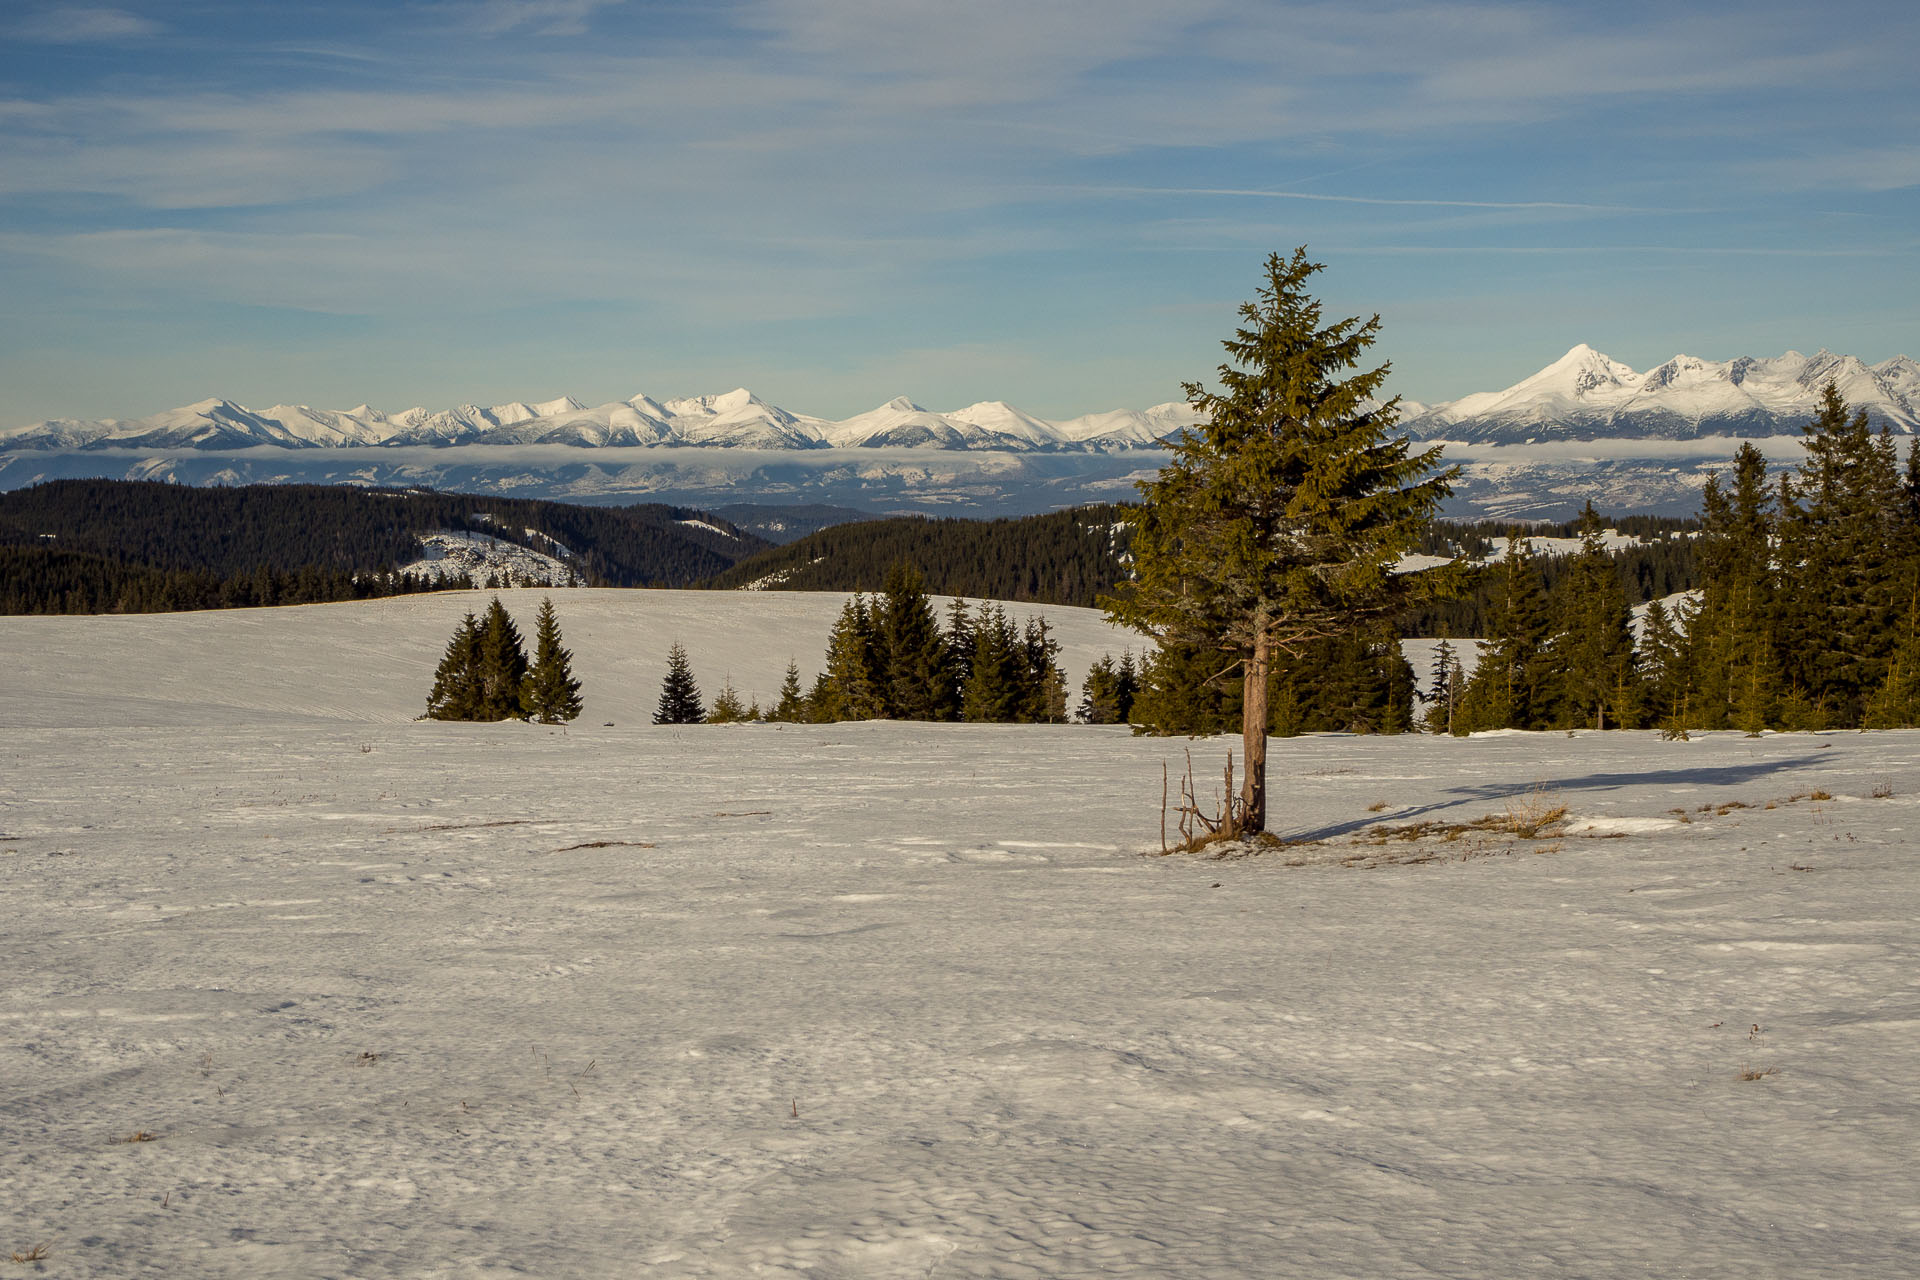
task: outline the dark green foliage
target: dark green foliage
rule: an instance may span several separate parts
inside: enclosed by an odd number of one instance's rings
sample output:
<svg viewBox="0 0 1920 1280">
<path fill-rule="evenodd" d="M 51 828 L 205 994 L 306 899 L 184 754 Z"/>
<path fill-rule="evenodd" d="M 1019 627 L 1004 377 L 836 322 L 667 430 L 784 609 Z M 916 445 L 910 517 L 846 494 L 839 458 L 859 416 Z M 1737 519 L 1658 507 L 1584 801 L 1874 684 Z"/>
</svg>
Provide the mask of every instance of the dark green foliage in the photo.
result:
<svg viewBox="0 0 1920 1280">
<path fill-rule="evenodd" d="M 952 720 L 958 711 L 958 687 L 952 672 L 947 646 L 917 570 L 904 562 L 889 572 L 884 593 L 876 605 L 877 650 L 885 659 L 885 716 L 892 719 L 936 721 Z"/>
<path fill-rule="evenodd" d="M 693 675 L 690 661 L 683 646 L 676 642 L 671 645 L 668 656 L 668 671 L 663 679 L 661 695 L 652 722 L 657 725 L 678 725 L 701 723 L 705 718 L 701 696 Z"/>
<path fill-rule="evenodd" d="M 1563 590 L 1557 595 L 1557 624 L 1542 659 L 1554 675 L 1548 685 L 1553 727 L 1630 727 L 1638 723 L 1640 694 L 1628 602 L 1604 548 L 1601 519 L 1588 503 L 1581 524 L 1582 550 L 1575 556 Z"/>
<path fill-rule="evenodd" d="M 1241 306 L 1242 327 L 1223 343 L 1230 359 L 1218 369 L 1221 394 L 1190 383 L 1184 389 L 1202 422 L 1165 443 L 1174 456 L 1154 479 L 1141 483 L 1142 507 L 1132 515 L 1135 576 L 1103 602 L 1113 618 L 1165 641 L 1205 645 L 1242 658 L 1244 784 L 1239 814 L 1228 827 L 1241 835 L 1266 830 L 1265 747 L 1270 662 L 1280 653 L 1297 660 L 1315 643 L 1349 635 L 1389 616 L 1434 575 L 1390 573 L 1449 491 L 1449 476 L 1438 474 L 1439 449 L 1414 453 L 1406 437 L 1394 435 L 1399 402 L 1379 399 L 1387 367 L 1352 373 L 1378 334 L 1378 317 L 1322 323 L 1321 305 L 1304 287 L 1320 268 L 1301 248 L 1289 260 L 1270 255 L 1257 300 Z"/>
<path fill-rule="evenodd" d="M 518 628 L 496 595 L 480 621 L 478 671 L 479 687 L 478 720 L 495 721 L 524 716 L 521 693 L 529 667 Z"/>
<path fill-rule="evenodd" d="M 801 690 L 799 672 L 796 662 L 790 660 L 781 686 L 776 704 L 768 714 L 768 719 L 777 722 L 793 723 L 802 722 L 809 719 L 807 701 Z"/>
<path fill-rule="evenodd" d="M 473 612 L 468 612 L 449 643 L 435 674 L 427 705 L 427 718 L 452 721 L 474 721 L 482 718 L 481 647 L 481 628 Z"/>
<path fill-rule="evenodd" d="M 1429 705 L 1425 720 L 1426 731 L 1438 734 L 1454 733 L 1455 712 L 1465 681 L 1458 652 L 1448 639 L 1442 639 L 1435 648 L 1429 675 L 1429 692 L 1424 696 Z"/>
<path fill-rule="evenodd" d="M 1478 665 L 1462 690 L 1455 708 L 1454 732 L 1465 733 L 1494 728 L 1538 728 L 1547 726 L 1550 671 L 1543 652 L 1550 634 L 1549 601 L 1535 558 L 1520 539 L 1510 536 L 1505 555 L 1496 568 L 1496 598 L 1490 627 L 1481 647 Z"/>
<path fill-rule="evenodd" d="M 583 707 L 580 681 L 573 676 L 571 669 L 571 652 L 562 646 L 559 627 L 551 599 L 543 599 L 537 618 L 534 660 L 525 680 L 521 700 L 527 714 L 539 723 L 552 724 L 571 721 L 579 716 Z"/>
<path fill-rule="evenodd" d="M 358 575 L 310 566 L 286 573 L 262 567 L 224 578 L 209 572 L 160 568 L 122 561 L 105 555 L 46 546 L 0 546 L 0 614 L 74 614 L 162 612 L 334 602 L 448 589 L 470 589 L 474 584 L 466 577 L 444 581 L 406 574 L 380 572 Z"/>
<path fill-rule="evenodd" d="M 517 626 L 496 595 L 481 618 L 468 613 L 448 645 L 436 673 L 428 700 L 427 719 L 491 722 L 533 716 L 547 724 L 574 719 L 580 713 L 579 682 L 570 675 L 570 654 L 564 649 L 550 599 L 543 602 L 539 617 L 539 662 L 530 670 Z"/>
<path fill-rule="evenodd" d="M 1131 650 L 1125 650 L 1117 665 L 1109 654 L 1104 655 L 1092 665 L 1084 682 L 1079 717 L 1087 724 L 1130 724 L 1135 699 L 1139 691 L 1139 676 L 1135 667 Z"/>
<path fill-rule="evenodd" d="M 687 586 L 768 545 L 697 511 L 651 504 L 620 508 L 581 507 L 551 502 L 438 493 L 304 485 L 203 488 L 146 482 L 71 479 L 0 494 L 0 609 L 9 612 L 127 612 L 320 602 L 472 584 L 401 579 L 390 570 L 421 555 L 419 535 L 438 530 L 472 530 L 552 554 L 556 543 L 573 551 L 580 576 L 599 586 Z M 720 532 L 683 522 L 694 518 L 718 526 Z"/>
<path fill-rule="evenodd" d="M 1139 731 L 1164 734 L 1210 735 L 1240 728 L 1243 693 L 1239 661 L 1208 646 L 1165 641 L 1146 654 L 1140 673 L 1141 686 L 1135 700 L 1132 719 Z"/>
<path fill-rule="evenodd" d="M 1096 505 L 1029 517 L 990 520 L 898 518 L 835 526 L 743 561 L 703 585 L 729 590 L 764 580 L 769 587 L 785 590 L 883 591 L 890 572 L 902 562 L 916 566 L 928 594 L 1087 606 L 1125 577 L 1124 506 Z"/>
<path fill-rule="evenodd" d="M 1027 650 L 1018 632 L 999 605 L 983 605 L 975 615 L 972 631 L 974 651 L 962 704 L 962 717 L 969 722 L 1009 723 L 1025 720 L 1031 699 L 1027 678 Z"/>
<path fill-rule="evenodd" d="M 1687 639 L 1681 624 L 1660 600 L 1649 603 L 1635 657 L 1641 682 L 1643 722 L 1675 736 L 1691 727 L 1700 727 L 1695 715 L 1694 692 Z"/>
<path fill-rule="evenodd" d="M 815 708 L 815 718 L 824 721 L 884 719 L 887 709 L 888 659 L 884 646 L 884 628 L 876 623 L 873 610 L 865 596 L 856 593 L 846 604 L 830 633 L 825 659 L 826 696 Z"/>
</svg>

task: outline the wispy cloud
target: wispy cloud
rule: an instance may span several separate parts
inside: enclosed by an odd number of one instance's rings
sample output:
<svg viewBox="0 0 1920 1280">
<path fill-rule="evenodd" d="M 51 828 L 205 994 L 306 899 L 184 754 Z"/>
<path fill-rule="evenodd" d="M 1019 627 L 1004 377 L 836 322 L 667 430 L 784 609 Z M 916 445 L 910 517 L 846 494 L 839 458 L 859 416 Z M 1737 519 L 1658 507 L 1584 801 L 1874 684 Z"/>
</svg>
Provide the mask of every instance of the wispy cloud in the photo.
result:
<svg viewBox="0 0 1920 1280">
<path fill-rule="evenodd" d="M 479 31 L 492 35 L 516 32 L 550 37 L 583 35 L 587 32 L 591 18 L 598 11 L 623 5 L 627 0 L 482 0 L 472 11 L 472 23 Z"/>
<path fill-rule="evenodd" d="M 159 34 L 165 28 L 153 20 L 120 9 L 79 7 L 64 7 L 44 10 L 10 25 L 10 34 L 19 39 L 45 43 L 89 43 L 141 39 Z"/>
</svg>

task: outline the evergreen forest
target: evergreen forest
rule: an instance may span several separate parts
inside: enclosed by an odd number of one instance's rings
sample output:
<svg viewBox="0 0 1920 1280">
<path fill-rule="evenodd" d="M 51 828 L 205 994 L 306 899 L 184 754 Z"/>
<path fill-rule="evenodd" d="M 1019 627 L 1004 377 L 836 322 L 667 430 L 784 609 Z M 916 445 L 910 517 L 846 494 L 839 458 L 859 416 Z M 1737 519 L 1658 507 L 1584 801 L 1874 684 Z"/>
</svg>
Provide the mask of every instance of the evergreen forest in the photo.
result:
<svg viewBox="0 0 1920 1280">
<path fill-rule="evenodd" d="M 62 480 L 0 494 L 0 608 L 10 613 L 133 612 L 343 600 L 433 586 L 400 580 L 393 568 L 421 557 L 420 536 L 429 532 L 471 530 L 549 554 L 564 546 L 576 572 L 587 585 L 685 587 L 700 581 L 769 544 L 700 511 L 656 504 L 606 507 L 406 490 L 304 485 L 200 488 L 154 482 Z M 475 585 L 450 579 L 443 586 Z"/>
</svg>

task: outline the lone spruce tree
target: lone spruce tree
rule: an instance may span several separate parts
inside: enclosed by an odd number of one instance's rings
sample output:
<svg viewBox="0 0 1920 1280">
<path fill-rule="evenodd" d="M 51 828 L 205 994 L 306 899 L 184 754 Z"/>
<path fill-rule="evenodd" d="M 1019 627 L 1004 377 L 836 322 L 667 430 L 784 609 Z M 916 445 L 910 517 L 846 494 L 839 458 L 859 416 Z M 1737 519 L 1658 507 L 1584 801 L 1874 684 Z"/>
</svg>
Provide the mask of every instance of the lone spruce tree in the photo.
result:
<svg viewBox="0 0 1920 1280">
<path fill-rule="evenodd" d="M 527 714 L 540 723 L 553 724 L 570 721 L 578 717 L 584 707 L 580 695 L 581 683 L 571 673 L 571 652 L 562 646 L 558 623 L 550 598 L 543 598 L 536 622 L 535 658 L 522 687 L 522 702 Z"/>
<path fill-rule="evenodd" d="M 669 648 L 668 669 L 663 681 L 661 694 L 653 722 L 658 725 L 698 724 L 705 719 L 700 694 L 694 679 L 689 658 L 683 646 L 676 642 Z"/>
<path fill-rule="evenodd" d="M 1220 394 L 1190 382 L 1183 389 L 1202 421 L 1166 444 L 1175 456 L 1155 478 L 1140 483 L 1142 505 L 1132 519 L 1136 577 L 1104 603 L 1111 618 L 1165 641 L 1204 644 L 1238 658 L 1242 673 L 1243 788 L 1224 835 L 1248 836 L 1267 828 L 1266 754 L 1269 676 L 1276 651 L 1297 659 L 1314 640 L 1346 635 L 1391 611 L 1413 584 L 1389 572 L 1449 491 L 1451 473 L 1438 473 L 1439 448 L 1413 453 L 1406 438 L 1393 436 L 1399 401 L 1376 402 L 1389 368 L 1339 376 L 1355 368 L 1378 334 L 1379 317 L 1322 323 L 1321 305 L 1304 287 L 1322 265 L 1308 260 L 1304 246 L 1289 259 L 1270 255 L 1256 301 L 1241 305 L 1242 326 L 1224 344 L 1230 361 L 1219 368 Z"/>
</svg>

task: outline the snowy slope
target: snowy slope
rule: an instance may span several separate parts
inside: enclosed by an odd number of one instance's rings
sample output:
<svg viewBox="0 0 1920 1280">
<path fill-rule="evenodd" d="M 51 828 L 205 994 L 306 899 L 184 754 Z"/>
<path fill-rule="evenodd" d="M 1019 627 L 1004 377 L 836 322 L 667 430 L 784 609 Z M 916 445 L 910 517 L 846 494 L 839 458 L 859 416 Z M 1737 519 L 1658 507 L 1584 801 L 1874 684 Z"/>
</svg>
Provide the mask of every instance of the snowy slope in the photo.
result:
<svg viewBox="0 0 1920 1280">
<path fill-rule="evenodd" d="M 406 722 L 422 712 L 434 668 L 465 611 L 480 612 L 498 594 L 528 638 L 541 599 L 551 597 L 585 690 L 584 721 L 646 724 L 657 706 L 668 647 L 684 644 L 708 702 L 729 677 L 742 698 L 772 705 L 790 659 L 798 664 L 805 687 L 822 666 L 828 633 L 847 598 L 843 593 L 793 592 L 762 593 L 574 588 L 435 593 L 348 604 L 138 616 L 0 618 L 0 652 L 7 656 L 0 701 L 23 689 L 37 690 L 49 724 L 179 724 L 203 715 L 194 700 L 209 696 L 224 715 L 250 720 L 262 715 L 317 716 L 372 723 Z M 1103 654 L 1141 649 L 1141 637 L 1109 626 L 1096 610 L 1013 603 L 1005 606 L 1015 619 L 1041 615 L 1053 626 L 1075 706 L 1087 668 Z M 248 655 L 209 686 L 203 656 L 231 648 Z M 24 723 L 25 711 L 0 709 L 0 723 Z M 79 664 L 71 656 L 84 647 L 99 659 Z"/>
<path fill-rule="evenodd" d="M 1245 862 L 1153 858 L 1162 763 L 1216 768 L 1229 743 L 1152 740 L 1089 727 L 635 725 L 653 670 L 607 665 L 666 637 L 777 650 L 797 621 L 738 597 L 627 593 L 641 608 L 555 593 L 598 703 L 570 730 L 391 721 L 451 619 L 424 600 L 166 617 L 0 620 L 0 884 L 8 909 L 0 1055 L 0 1249 L 50 1248 L 35 1275 L 865 1277 L 1902 1277 L 1920 1244 L 1920 1104 L 1915 1098 L 1920 733 L 1659 739 L 1642 733 L 1276 741 L 1280 824 L 1313 842 Z M 1369 825 L 1476 819 L 1546 803 L 1572 810 L 1560 836 L 1368 843 Z"/>
</svg>

